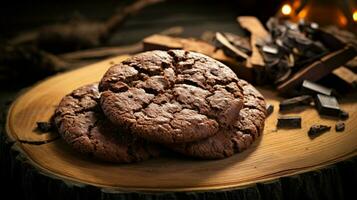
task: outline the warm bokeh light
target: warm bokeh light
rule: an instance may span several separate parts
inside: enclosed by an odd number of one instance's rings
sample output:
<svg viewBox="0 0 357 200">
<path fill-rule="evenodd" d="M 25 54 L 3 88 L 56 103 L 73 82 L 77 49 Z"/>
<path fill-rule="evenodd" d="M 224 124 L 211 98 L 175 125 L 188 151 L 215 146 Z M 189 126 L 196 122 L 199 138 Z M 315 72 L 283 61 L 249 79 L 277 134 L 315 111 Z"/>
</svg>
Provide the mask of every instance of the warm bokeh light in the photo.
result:
<svg viewBox="0 0 357 200">
<path fill-rule="evenodd" d="M 298 13 L 298 19 L 305 19 L 308 14 L 308 13 L 310 10 L 310 6 L 306 6 L 305 8 Z"/>
<path fill-rule="evenodd" d="M 356 23 L 357 21 L 357 10 L 355 12 L 354 10 L 352 17 L 353 15 L 353 19 Z"/>
<path fill-rule="evenodd" d="M 281 11 L 283 15 L 290 15 L 292 11 L 292 9 L 290 5 L 288 4 L 284 4 L 281 9 Z"/>
<path fill-rule="evenodd" d="M 341 26 L 346 26 L 348 22 L 346 18 L 343 14 L 339 14 L 338 19 Z"/>
</svg>

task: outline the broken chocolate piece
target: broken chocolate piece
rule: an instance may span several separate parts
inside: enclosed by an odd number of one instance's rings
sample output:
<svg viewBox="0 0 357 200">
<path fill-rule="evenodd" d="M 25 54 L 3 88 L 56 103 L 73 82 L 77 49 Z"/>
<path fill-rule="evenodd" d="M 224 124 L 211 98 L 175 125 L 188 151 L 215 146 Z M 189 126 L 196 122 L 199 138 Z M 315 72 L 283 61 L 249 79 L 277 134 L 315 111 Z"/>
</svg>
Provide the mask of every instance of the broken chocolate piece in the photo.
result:
<svg viewBox="0 0 357 200">
<path fill-rule="evenodd" d="M 278 118 L 277 127 L 280 128 L 301 128 L 301 117 L 299 116 L 279 116 Z"/>
<path fill-rule="evenodd" d="M 340 108 L 337 100 L 334 96 L 330 96 L 321 94 L 317 94 L 316 100 L 316 104 L 319 114 L 324 115 L 332 116 L 335 117 L 339 117 L 340 113 Z"/>
<path fill-rule="evenodd" d="M 249 55 L 251 55 L 252 52 L 250 44 L 249 38 L 244 37 L 227 32 L 225 32 L 223 33 L 226 38 L 231 44 L 239 49 L 245 53 Z"/>
<path fill-rule="evenodd" d="M 302 85 L 302 90 L 307 93 L 318 93 L 326 95 L 332 95 L 332 89 L 328 88 L 313 82 L 306 80 L 305 79 Z"/>
<path fill-rule="evenodd" d="M 309 137 L 315 137 L 319 135 L 328 131 L 330 131 L 331 127 L 332 126 L 322 125 L 318 125 L 314 124 L 316 125 L 312 125 L 309 130 L 308 133 Z"/>
<path fill-rule="evenodd" d="M 339 116 L 341 118 L 339 119 L 346 120 L 349 118 L 349 113 L 343 110 L 340 110 Z"/>
<path fill-rule="evenodd" d="M 294 30 L 296 31 L 300 31 L 303 35 L 303 36 L 312 41 L 313 41 L 308 33 L 311 31 L 315 31 L 319 28 L 319 24 L 315 23 L 316 22 L 311 22 L 303 20 L 300 20 L 297 25 L 298 27 L 299 28 Z"/>
<path fill-rule="evenodd" d="M 274 110 L 274 106 L 271 104 L 267 104 L 266 106 L 267 116 L 271 115 L 272 114 Z"/>
<path fill-rule="evenodd" d="M 336 133 L 337 132 L 341 132 L 345 130 L 345 123 L 343 122 L 337 122 L 335 126 Z"/>
<path fill-rule="evenodd" d="M 323 29 L 319 29 L 317 32 L 316 37 L 318 37 L 321 42 L 327 47 L 331 50 L 335 51 L 336 50 L 343 48 L 343 46 L 346 44 L 334 35 Z"/>
<path fill-rule="evenodd" d="M 357 39 L 356 35 L 352 32 L 350 32 L 346 30 L 340 28 L 336 26 L 329 26 L 323 28 L 323 31 L 328 33 L 330 34 L 342 43 L 342 45 L 350 44 L 355 46 L 356 44 L 357 46 Z"/>
<path fill-rule="evenodd" d="M 301 95 L 303 96 L 299 96 L 292 98 L 281 101 L 279 105 L 279 110 L 281 111 L 285 111 L 294 108 L 298 106 L 306 105 L 310 105 L 310 104 L 313 100 L 312 96 L 308 95 Z"/>
<path fill-rule="evenodd" d="M 240 50 L 231 44 L 224 35 L 218 32 L 217 32 L 215 36 L 215 42 L 216 42 L 218 47 L 222 49 L 226 55 L 231 57 L 243 59 L 247 59 L 249 56 L 245 53 Z"/>
<path fill-rule="evenodd" d="M 49 122 L 36 122 L 37 124 L 37 128 L 40 132 L 45 133 L 51 131 L 53 128 L 53 124 Z"/>
<path fill-rule="evenodd" d="M 276 18 L 270 18 L 267 23 L 268 29 L 272 37 L 272 41 L 264 43 L 260 50 L 266 64 L 266 76 L 272 81 L 276 84 L 282 85 L 283 84 L 290 81 L 290 75 L 294 75 L 299 70 L 303 67 L 318 59 L 328 51 L 320 42 L 310 37 L 316 30 L 317 24 L 313 24 L 306 22 L 300 23 L 299 26 L 293 22 Z"/>
<path fill-rule="evenodd" d="M 305 80 L 316 81 L 327 75 L 337 68 L 344 64 L 351 59 L 357 55 L 357 52 L 353 46 L 347 45 L 346 47 L 340 50 L 331 53 L 321 58 L 321 59 L 302 69 L 296 73 L 287 81 L 278 86 L 277 88 L 280 93 L 283 93 L 289 91 L 294 88 L 300 84 Z"/>
</svg>

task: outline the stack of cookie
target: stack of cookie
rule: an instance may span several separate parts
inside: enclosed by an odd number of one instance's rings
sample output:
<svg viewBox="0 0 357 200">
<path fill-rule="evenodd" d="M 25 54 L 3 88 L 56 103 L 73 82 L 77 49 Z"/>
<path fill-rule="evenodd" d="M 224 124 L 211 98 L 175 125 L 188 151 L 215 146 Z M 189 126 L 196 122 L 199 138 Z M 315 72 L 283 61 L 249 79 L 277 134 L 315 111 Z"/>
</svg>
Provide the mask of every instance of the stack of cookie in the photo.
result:
<svg viewBox="0 0 357 200">
<path fill-rule="evenodd" d="M 105 74 L 99 84 L 86 85 L 74 91 L 63 98 L 55 112 L 54 120 L 58 130 L 65 141 L 77 150 L 103 160 L 115 162 L 135 162 L 158 156 L 163 149 L 170 149 L 183 155 L 205 159 L 218 159 L 228 157 L 249 147 L 256 138 L 262 133 L 266 116 L 265 102 L 263 96 L 251 85 L 245 81 L 237 78 L 233 71 L 218 61 L 198 53 L 189 52 L 182 50 L 172 50 L 168 51 L 155 51 L 145 52 L 134 56 L 117 65 L 112 66 Z"/>
</svg>

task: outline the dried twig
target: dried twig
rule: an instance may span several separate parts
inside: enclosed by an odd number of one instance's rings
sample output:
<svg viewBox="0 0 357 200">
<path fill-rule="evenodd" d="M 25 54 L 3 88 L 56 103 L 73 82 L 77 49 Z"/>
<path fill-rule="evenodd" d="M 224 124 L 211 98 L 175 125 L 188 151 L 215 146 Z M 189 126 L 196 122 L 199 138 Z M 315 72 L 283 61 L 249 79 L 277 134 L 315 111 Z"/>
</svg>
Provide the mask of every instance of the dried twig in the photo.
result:
<svg viewBox="0 0 357 200">
<path fill-rule="evenodd" d="M 23 84 L 27 84 L 55 73 L 72 69 L 92 63 L 98 59 L 123 54 L 136 53 L 143 50 L 141 42 L 126 46 L 99 48 L 80 51 L 59 55 L 55 55 L 42 50 L 32 45 L 2 45 L 0 48 L 0 82 L 5 82 L 18 81 L 15 83 L 19 84 L 23 81 Z M 182 27 L 172 27 L 161 32 L 162 34 L 171 35 L 177 35 L 183 32 Z"/>
<path fill-rule="evenodd" d="M 7 75 L 0 77 L 0 81 L 8 82 L 7 86 L 13 82 L 17 84 L 25 83 L 30 83 L 34 81 L 52 74 L 59 71 L 63 71 L 65 69 L 73 67 L 71 64 L 65 61 L 50 53 L 43 51 L 32 46 L 24 45 L 12 46 L 2 46 L 0 49 L 0 68 L 1 74 Z"/>
<path fill-rule="evenodd" d="M 84 20 L 73 20 L 67 23 L 61 24 L 57 24 L 43 27 L 36 31 L 32 31 L 18 36 L 11 40 L 9 44 L 16 45 L 30 42 L 37 44 L 39 48 L 54 53 L 67 52 L 86 48 L 95 47 L 100 45 L 109 38 L 114 31 L 129 17 L 134 15 L 139 11 L 148 6 L 162 1 L 164 0 L 138 0 L 115 14 L 105 22 L 101 22 Z"/>
</svg>

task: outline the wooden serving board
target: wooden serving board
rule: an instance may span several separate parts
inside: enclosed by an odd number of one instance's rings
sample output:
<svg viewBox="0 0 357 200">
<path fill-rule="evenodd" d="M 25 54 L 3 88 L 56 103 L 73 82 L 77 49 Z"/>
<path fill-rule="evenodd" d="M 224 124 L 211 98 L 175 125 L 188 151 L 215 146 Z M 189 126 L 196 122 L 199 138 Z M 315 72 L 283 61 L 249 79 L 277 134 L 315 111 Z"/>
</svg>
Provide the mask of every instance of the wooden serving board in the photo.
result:
<svg viewBox="0 0 357 200">
<path fill-rule="evenodd" d="M 110 65 L 121 61 L 128 56 L 119 56 L 93 65 L 52 77 L 36 85 L 21 95 L 12 105 L 8 113 L 6 127 L 8 136 L 37 169 L 44 173 L 63 180 L 86 184 L 113 190 L 128 191 L 191 191 L 224 189 L 242 187 L 254 183 L 266 181 L 296 174 L 320 168 L 351 157 L 357 155 L 357 101 L 356 94 L 345 99 L 340 103 L 343 109 L 349 111 L 350 117 L 346 122 L 346 131 L 337 133 L 334 129 L 336 119 L 321 118 L 313 107 L 291 113 L 302 115 L 302 129 L 290 129 L 276 130 L 279 99 L 274 91 L 258 88 L 265 97 L 267 102 L 276 106 L 273 114 L 267 118 L 264 133 L 248 150 L 226 159 L 208 161 L 191 159 L 180 157 L 164 157 L 133 164 L 118 164 L 106 163 L 93 160 L 76 153 L 63 142 L 55 132 L 43 134 L 35 131 L 37 121 L 48 121 L 53 113 L 56 106 L 63 96 L 80 86 L 87 83 L 98 82 Z M 332 126 L 332 130 L 312 140 L 307 135 L 307 131 L 314 122 Z"/>
</svg>

